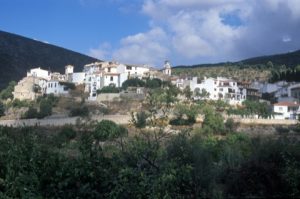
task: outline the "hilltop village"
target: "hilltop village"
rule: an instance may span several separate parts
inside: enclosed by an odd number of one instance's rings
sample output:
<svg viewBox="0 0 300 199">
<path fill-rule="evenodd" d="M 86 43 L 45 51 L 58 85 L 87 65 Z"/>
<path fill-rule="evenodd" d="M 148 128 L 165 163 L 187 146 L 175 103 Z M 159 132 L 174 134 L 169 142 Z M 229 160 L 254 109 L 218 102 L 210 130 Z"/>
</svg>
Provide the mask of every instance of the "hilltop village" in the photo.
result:
<svg viewBox="0 0 300 199">
<path fill-rule="evenodd" d="M 268 118 L 277 119 L 296 119 L 300 112 L 300 106 L 299 102 L 300 96 L 300 83 L 282 81 L 273 83 L 261 82 L 240 82 L 232 79 L 221 77 L 214 78 L 208 77 L 201 79 L 196 77 L 176 76 L 172 75 L 172 68 L 170 62 L 166 61 L 161 70 L 145 65 L 132 65 L 124 64 L 113 61 L 112 62 L 105 61 L 101 62 L 97 62 L 85 65 L 82 72 L 74 72 L 74 66 L 70 65 L 65 66 L 65 74 L 50 71 L 40 68 L 34 68 L 27 72 L 27 75 L 15 85 L 12 98 L 20 100 L 35 100 L 39 97 L 46 95 L 62 96 L 69 97 L 73 90 L 80 88 L 81 95 L 89 102 L 102 102 L 115 100 L 121 96 L 125 96 L 129 98 L 143 99 L 147 96 L 149 89 L 147 90 L 143 84 L 129 84 L 137 80 L 143 81 L 152 80 L 162 82 L 169 82 L 180 90 L 182 94 L 177 96 L 180 101 L 190 97 L 192 101 L 203 100 L 221 101 L 233 107 L 242 107 L 244 101 L 254 101 L 267 103 L 270 113 Z M 256 113 L 252 117 L 259 117 Z"/>
</svg>

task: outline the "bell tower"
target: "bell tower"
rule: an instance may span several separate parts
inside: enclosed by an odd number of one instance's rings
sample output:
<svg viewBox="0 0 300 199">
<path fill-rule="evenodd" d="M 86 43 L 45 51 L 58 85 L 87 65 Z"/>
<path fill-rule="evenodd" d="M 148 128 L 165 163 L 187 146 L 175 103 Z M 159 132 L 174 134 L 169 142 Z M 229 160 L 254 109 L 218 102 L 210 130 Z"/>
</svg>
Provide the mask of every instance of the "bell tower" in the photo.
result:
<svg viewBox="0 0 300 199">
<path fill-rule="evenodd" d="M 171 65 L 169 61 L 167 59 L 164 64 L 163 74 L 164 73 L 166 75 L 171 76 Z"/>
</svg>

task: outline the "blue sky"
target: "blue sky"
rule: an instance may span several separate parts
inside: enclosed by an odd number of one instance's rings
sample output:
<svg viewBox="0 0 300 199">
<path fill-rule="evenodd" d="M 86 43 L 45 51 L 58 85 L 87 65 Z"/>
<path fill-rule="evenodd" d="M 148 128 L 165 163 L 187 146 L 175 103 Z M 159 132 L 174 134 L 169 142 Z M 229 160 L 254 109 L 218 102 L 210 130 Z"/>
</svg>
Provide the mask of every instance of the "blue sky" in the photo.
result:
<svg viewBox="0 0 300 199">
<path fill-rule="evenodd" d="M 149 64 L 160 67 L 165 59 L 169 59 L 173 65 L 192 64 L 227 61 L 234 61 L 254 56 L 285 52 L 300 49 L 300 4 L 298 0 L 0 0 L 0 29 L 63 47 L 105 60 L 115 60 L 126 63 Z"/>
</svg>

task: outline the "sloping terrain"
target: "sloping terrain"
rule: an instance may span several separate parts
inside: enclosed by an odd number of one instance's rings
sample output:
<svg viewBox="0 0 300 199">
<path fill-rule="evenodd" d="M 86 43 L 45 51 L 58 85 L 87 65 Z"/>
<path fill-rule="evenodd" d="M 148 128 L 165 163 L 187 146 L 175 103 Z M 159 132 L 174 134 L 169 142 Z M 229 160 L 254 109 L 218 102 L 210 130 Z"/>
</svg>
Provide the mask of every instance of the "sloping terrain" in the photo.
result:
<svg viewBox="0 0 300 199">
<path fill-rule="evenodd" d="M 75 66 L 75 71 L 80 71 L 84 65 L 93 62 L 97 61 L 97 59 L 88 56 L 69 50 L 56 46 L 13 34 L 1 31 L 0 32 L 0 89 L 4 88 L 8 83 L 8 82 L 13 80 L 17 81 L 26 75 L 26 72 L 30 69 L 34 67 L 40 67 L 44 69 L 49 69 L 52 71 L 64 72 L 64 66 L 70 64 Z"/>
</svg>

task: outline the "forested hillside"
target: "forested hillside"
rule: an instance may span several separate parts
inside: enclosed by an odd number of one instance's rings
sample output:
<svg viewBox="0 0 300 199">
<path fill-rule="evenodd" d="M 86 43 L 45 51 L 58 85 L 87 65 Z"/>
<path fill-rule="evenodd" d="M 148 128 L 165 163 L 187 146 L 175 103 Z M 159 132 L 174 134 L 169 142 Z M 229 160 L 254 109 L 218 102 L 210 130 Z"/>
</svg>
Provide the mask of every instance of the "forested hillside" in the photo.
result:
<svg viewBox="0 0 300 199">
<path fill-rule="evenodd" d="M 49 69 L 52 71 L 64 72 L 64 66 L 69 64 L 74 65 L 76 71 L 82 70 L 83 65 L 93 62 L 98 60 L 91 57 L 72 51 L 59 47 L 17 35 L 1 31 L 0 32 L 0 89 L 6 87 L 8 82 L 13 80 L 17 81 L 27 74 L 26 73 L 30 68 L 37 67 L 41 67 L 45 69 Z"/>
<path fill-rule="evenodd" d="M 251 81 L 255 80 L 266 81 L 275 81 L 279 80 L 294 81 L 300 81 L 300 76 L 299 78 L 296 72 L 299 70 L 300 60 L 300 49 L 298 51 L 282 54 L 252 58 L 244 60 L 237 62 L 228 62 L 212 64 L 204 64 L 188 66 L 180 66 L 174 67 L 173 74 L 178 75 L 197 76 L 201 78 L 205 77 L 214 77 L 221 76 L 225 77 L 232 78 L 242 81 L 247 80 Z"/>
</svg>

